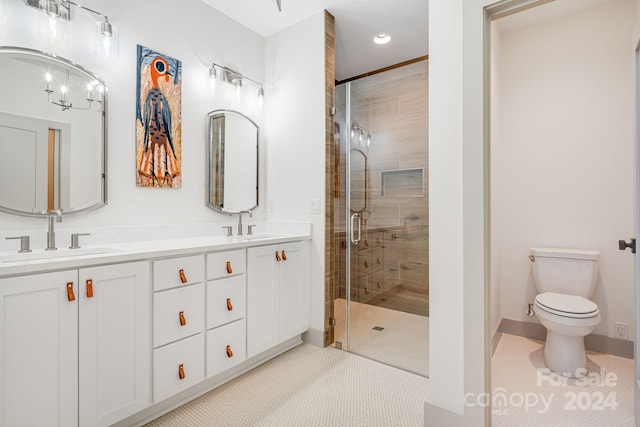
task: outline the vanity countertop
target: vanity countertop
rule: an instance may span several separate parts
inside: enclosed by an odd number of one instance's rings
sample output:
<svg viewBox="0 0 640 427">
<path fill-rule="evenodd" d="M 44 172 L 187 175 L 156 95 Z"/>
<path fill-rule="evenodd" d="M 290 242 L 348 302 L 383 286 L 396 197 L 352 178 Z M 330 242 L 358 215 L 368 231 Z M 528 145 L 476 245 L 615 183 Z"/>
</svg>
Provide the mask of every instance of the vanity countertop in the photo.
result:
<svg viewBox="0 0 640 427">
<path fill-rule="evenodd" d="M 281 243 L 290 241 L 311 240 L 310 233 L 268 234 L 259 233 L 254 235 L 229 237 L 223 236 L 208 236 L 107 244 L 96 246 L 84 246 L 79 249 L 60 248 L 56 251 L 47 251 L 40 249 L 27 253 L 21 254 L 16 251 L 8 252 L 0 252 L 0 278 L 10 276 L 29 274 L 55 270 L 71 269 L 99 265 L 181 256 L 203 253 L 237 249 Z"/>
</svg>

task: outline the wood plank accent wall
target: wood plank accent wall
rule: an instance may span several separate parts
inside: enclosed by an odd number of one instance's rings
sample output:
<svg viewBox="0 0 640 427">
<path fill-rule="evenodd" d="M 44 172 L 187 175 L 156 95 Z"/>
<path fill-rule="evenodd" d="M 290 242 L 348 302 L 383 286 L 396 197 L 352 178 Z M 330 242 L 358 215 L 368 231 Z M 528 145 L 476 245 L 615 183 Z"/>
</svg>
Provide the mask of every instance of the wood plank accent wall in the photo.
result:
<svg viewBox="0 0 640 427">
<path fill-rule="evenodd" d="M 335 161 L 334 138 L 334 118 L 332 112 L 334 105 L 335 79 L 335 19 L 329 12 L 325 10 L 325 71 L 326 97 L 325 116 L 326 120 L 325 131 L 326 163 L 325 180 L 325 278 L 324 321 L 324 342 L 327 347 L 334 342 L 334 328 L 331 321 L 333 316 L 334 286 L 334 266 L 335 262 L 333 213 L 334 209 L 334 173 Z"/>
</svg>

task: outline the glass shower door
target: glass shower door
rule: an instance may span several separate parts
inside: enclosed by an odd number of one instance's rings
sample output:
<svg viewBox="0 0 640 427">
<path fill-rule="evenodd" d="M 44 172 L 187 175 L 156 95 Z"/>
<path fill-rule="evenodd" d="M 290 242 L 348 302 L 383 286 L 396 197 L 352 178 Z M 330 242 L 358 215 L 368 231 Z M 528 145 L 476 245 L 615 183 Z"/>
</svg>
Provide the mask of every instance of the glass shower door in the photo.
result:
<svg viewBox="0 0 640 427">
<path fill-rule="evenodd" d="M 382 90 L 369 87 L 368 82 L 359 80 L 336 85 L 336 128 L 334 139 L 336 147 L 335 228 L 335 285 L 334 292 L 335 346 L 356 354 L 424 376 L 428 376 L 428 287 L 427 258 L 428 238 L 427 227 L 419 223 L 428 219 L 424 188 L 427 155 L 417 152 L 407 163 L 401 150 L 407 147 L 396 143 L 393 137 L 404 124 L 378 116 L 373 110 L 381 108 L 375 102 L 376 93 L 392 93 L 396 89 Z M 400 134 L 411 132 L 401 129 Z M 386 138 L 395 143 L 386 143 Z"/>
</svg>

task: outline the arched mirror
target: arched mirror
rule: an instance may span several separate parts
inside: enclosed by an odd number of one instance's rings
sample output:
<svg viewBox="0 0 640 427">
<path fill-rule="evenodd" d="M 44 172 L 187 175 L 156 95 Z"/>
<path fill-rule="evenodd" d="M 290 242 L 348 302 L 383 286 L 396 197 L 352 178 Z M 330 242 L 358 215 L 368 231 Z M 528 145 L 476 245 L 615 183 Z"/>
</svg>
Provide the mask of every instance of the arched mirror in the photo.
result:
<svg viewBox="0 0 640 427">
<path fill-rule="evenodd" d="M 4 81 L 0 87 L 0 153 L 0 210 L 18 215 L 41 216 L 51 209 L 58 209 L 66 214 L 98 208 L 106 204 L 106 142 L 107 88 L 105 82 L 93 73 L 65 59 L 30 49 L 14 47 L 0 47 L 0 67 Z"/>
<path fill-rule="evenodd" d="M 367 208 L 367 187 L 368 183 L 367 174 L 367 157 L 364 152 L 358 149 L 351 149 L 350 159 L 350 167 L 351 173 L 350 177 L 351 181 L 351 211 L 361 213 Z"/>
<path fill-rule="evenodd" d="M 216 211 L 227 214 L 231 214 L 249 211 L 258 206 L 258 142 L 259 128 L 256 123 L 241 113 L 231 110 L 216 110 L 209 113 L 209 133 L 208 182 L 207 205 Z"/>
</svg>

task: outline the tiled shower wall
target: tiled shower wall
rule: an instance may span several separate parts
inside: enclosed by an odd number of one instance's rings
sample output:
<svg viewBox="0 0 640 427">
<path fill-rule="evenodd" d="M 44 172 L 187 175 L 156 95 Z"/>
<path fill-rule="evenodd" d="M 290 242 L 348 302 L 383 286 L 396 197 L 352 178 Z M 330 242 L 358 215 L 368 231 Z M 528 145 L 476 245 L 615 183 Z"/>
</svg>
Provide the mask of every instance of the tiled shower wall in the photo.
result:
<svg viewBox="0 0 640 427">
<path fill-rule="evenodd" d="M 352 148 L 362 150 L 367 156 L 367 206 L 363 213 L 363 242 L 354 250 L 351 262 L 352 280 L 352 296 L 354 300 L 421 314 L 428 314 L 428 267 L 429 263 L 428 236 L 428 61 L 424 60 L 351 82 L 351 120 L 371 133 L 371 142 L 367 146 L 365 137 L 360 144 L 357 135 L 352 138 Z M 336 221 L 336 296 L 345 297 L 345 219 L 345 174 L 346 118 L 345 83 L 336 88 L 337 123 L 340 133 L 336 138 L 340 175 L 336 189 Z"/>
</svg>

